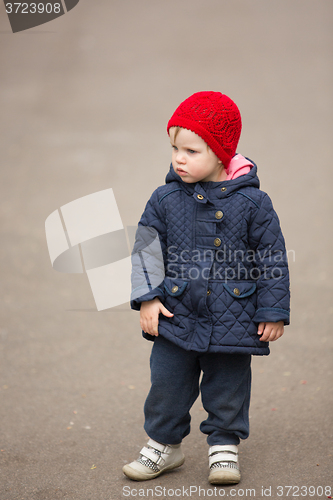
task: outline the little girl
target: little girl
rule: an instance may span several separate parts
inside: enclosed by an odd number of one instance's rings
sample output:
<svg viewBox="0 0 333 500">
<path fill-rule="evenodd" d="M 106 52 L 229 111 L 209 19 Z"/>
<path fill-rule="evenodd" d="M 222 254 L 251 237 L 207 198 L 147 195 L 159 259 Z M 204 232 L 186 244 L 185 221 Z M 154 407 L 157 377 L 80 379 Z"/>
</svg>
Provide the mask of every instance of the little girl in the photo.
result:
<svg viewBox="0 0 333 500">
<path fill-rule="evenodd" d="M 140 481 L 155 478 L 163 472 L 181 466 L 185 460 L 180 443 L 190 431 L 190 410 L 200 391 L 203 405 L 208 415 L 199 428 L 207 436 L 209 463 L 209 481 L 213 484 L 239 483 L 238 443 L 249 436 L 249 413 L 251 378 L 251 355 L 269 355 L 269 341 L 274 341 L 283 335 L 285 325 L 289 325 L 289 273 L 284 240 L 277 215 L 267 194 L 260 190 L 256 164 L 236 153 L 241 131 L 241 116 L 236 104 L 228 97 L 218 92 L 197 92 L 181 103 L 170 119 L 167 127 L 172 149 L 172 161 L 165 185 L 157 188 L 149 200 L 139 223 L 133 254 L 139 255 L 141 259 L 133 259 L 133 291 L 131 307 L 140 311 L 140 324 L 145 338 L 154 341 L 151 356 L 151 388 L 144 406 L 145 420 L 144 427 L 149 437 L 147 445 L 142 448 L 138 459 L 124 466 L 123 471 L 129 478 Z M 160 280 L 156 283 L 159 265 L 146 258 L 143 251 L 147 244 L 142 228 L 158 234 L 164 271 Z"/>
</svg>

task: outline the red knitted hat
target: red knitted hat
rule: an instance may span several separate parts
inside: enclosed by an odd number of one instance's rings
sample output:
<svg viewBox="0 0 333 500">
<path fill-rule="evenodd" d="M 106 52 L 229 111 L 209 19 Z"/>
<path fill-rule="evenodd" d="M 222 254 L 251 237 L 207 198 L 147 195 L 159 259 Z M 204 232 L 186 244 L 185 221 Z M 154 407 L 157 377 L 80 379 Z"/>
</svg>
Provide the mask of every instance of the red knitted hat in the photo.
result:
<svg viewBox="0 0 333 500">
<path fill-rule="evenodd" d="M 235 103 L 227 96 L 219 92 L 207 91 L 203 91 L 194 94 L 181 103 L 172 116 L 168 123 L 167 128 L 168 134 L 170 127 L 177 126 L 191 130 L 202 138 L 222 162 L 225 168 L 227 169 L 231 159 L 235 155 L 241 132 L 242 125 L 240 112 Z"/>
</svg>

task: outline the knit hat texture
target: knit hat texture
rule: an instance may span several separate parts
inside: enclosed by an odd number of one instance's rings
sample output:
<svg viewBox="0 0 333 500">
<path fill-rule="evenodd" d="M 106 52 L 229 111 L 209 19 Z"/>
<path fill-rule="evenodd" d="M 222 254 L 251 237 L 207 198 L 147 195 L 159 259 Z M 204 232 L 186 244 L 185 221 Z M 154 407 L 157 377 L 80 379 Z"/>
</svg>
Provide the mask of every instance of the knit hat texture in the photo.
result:
<svg viewBox="0 0 333 500">
<path fill-rule="evenodd" d="M 193 94 L 181 103 L 175 111 L 168 123 L 167 128 L 168 134 L 170 128 L 176 126 L 187 129 L 192 131 L 201 137 L 213 151 L 227 169 L 232 157 L 235 155 L 241 132 L 242 125 L 240 111 L 234 102 L 227 96 L 219 92 L 208 91 L 204 91 Z"/>
</svg>

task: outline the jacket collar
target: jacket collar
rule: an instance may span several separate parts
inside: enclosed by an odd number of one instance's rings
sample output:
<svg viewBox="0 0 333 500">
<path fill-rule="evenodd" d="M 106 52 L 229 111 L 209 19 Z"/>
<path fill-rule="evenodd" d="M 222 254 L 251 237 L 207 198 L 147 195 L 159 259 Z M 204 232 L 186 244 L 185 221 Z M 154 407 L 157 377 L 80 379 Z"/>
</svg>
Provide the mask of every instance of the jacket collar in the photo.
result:
<svg viewBox="0 0 333 500">
<path fill-rule="evenodd" d="M 198 201 L 203 195 L 203 199 L 199 200 L 203 203 L 207 203 L 207 201 L 212 201 L 225 198 L 244 187 L 252 186 L 259 189 L 260 183 L 257 173 L 257 167 L 255 163 L 250 160 L 253 166 L 248 174 L 242 175 L 232 180 L 227 180 L 220 182 L 211 182 L 185 183 L 181 178 L 174 170 L 171 163 L 170 168 L 165 180 L 166 184 L 176 181 L 182 189 L 190 195 L 194 196 Z M 197 195 L 201 195 L 198 199 Z"/>
</svg>

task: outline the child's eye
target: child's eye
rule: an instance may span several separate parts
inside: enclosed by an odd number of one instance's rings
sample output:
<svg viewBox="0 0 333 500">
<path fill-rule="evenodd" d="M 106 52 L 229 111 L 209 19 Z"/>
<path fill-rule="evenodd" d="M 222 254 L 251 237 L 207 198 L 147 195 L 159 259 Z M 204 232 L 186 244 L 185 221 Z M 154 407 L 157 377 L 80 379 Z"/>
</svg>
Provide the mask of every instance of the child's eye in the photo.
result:
<svg viewBox="0 0 333 500">
<path fill-rule="evenodd" d="M 192 154 L 196 153 L 196 151 L 191 149 L 188 149 L 188 151 L 191 155 Z"/>
<path fill-rule="evenodd" d="M 174 151 L 178 151 L 178 148 L 176 146 L 172 145 L 172 148 Z"/>
</svg>

